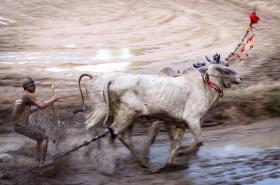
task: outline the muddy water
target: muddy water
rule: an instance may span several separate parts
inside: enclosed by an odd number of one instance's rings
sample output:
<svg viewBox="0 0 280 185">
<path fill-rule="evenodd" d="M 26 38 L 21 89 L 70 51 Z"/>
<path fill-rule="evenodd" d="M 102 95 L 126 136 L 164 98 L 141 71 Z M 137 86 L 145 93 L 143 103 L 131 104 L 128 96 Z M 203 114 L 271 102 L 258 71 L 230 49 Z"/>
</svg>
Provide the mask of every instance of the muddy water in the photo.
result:
<svg viewBox="0 0 280 185">
<path fill-rule="evenodd" d="M 242 184 L 265 185 L 277 185 L 280 181 L 280 119 L 261 121 L 247 126 L 221 127 L 203 130 L 204 144 L 196 155 L 184 156 L 178 156 L 175 160 L 175 165 L 164 170 L 159 173 L 151 173 L 145 169 L 141 168 L 133 159 L 125 148 L 120 143 L 117 154 L 120 156 L 117 167 L 112 165 L 112 153 L 110 148 L 107 144 L 101 151 L 94 150 L 89 156 L 85 156 L 85 148 L 68 157 L 67 161 L 60 161 L 52 168 L 45 172 L 41 172 L 30 170 L 30 163 L 22 162 L 16 168 L 13 163 L 1 169 L 6 173 L 12 173 L 13 178 L 8 181 L 0 180 L 0 182 L 5 182 L 27 184 L 64 184 L 75 185 L 106 184 L 110 185 L 119 184 L 129 184 L 136 185 L 140 184 L 193 185 L 198 185 L 205 184 L 209 185 L 220 184 L 229 184 L 233 185 Z M 151 165 L 153 168 L 161 166 L 167 158 L 167 153 L 169 149 L 169 142 L 166 133 L 161 133 L 152 147 L 150 156 L 151 160 Z M 144 136 L 134 136 L 133 141 L 140 150 Z M 183 146 L 191 143 L 192 139 L 191 135 L 187 133 L 184 138 Z M 21 154 L 17 154 L 17 162 L 22 158 L 27 159 Z M 15 136 L 9 135 L 10 139 L 16 140 Z M 2 141 L 0 146 L 4 148 Z M 81 142 L 84 137 L 79 139 Z"/>
<path fill-rule="evenodd" d="M 122 148 L 119 149 L 122 159 L 114 175 L 105 180 L 104 177 L 96 174 L 94 176 L 82 167 L 80 169 L 84 172 L 75 171 L 75 176 L 73 177 L 70 175 L 66 176 L 63 181 L 72 184 L 90 184 L 98 179 L 105 184 L 187 184 L 191 185 L 208 184 L 251 184 L 264 185 L 271 184 L 275 185 L 280 183 L 280 129 L 279 120 L 266 120 L 268 121 L 259 122 L 252 125 L 229 128 L 223 128 L 215 130 L 204 130 L 205 143 L 196 155 L 188 156 L 178 156 L 175 161 L 175 166 L 157 174 L 149 174 L 143 169 L 136 166 L 131 160 L 126 149 Z M 153 167 L 162 165 L 167 157 L 167 153 L 169 149 L 169 142 L 166 135 L 163 132 L 159 137 L 153 147 L 150 155 L 151 161 Z M 110 168 L 110 163 L 103 164 L 110 159 L 105 156 L 111 153 L 103 151 L 105 155 L 103 159 L 99 160 L 99 164 L 98 171 L 107 173 Z M 189 134 L 186 134 L 183 145 L 187 145 L 191 143 L 191 138 Z M 141 146 L 141 140 L 143 140 L 143 135 L 138 138 L 133 138 L 137 144 Z"/>
<path fill-rule="evenodd" d="M 202 0 L 194 1 L 168 0 L 155 2 L 147 0 L 136 1 L 132 0 L 117 1 L 113 0 L 104 2 L 100 0 L 87 1 L 65 0 L 32 0 L 26 1 L 18 0 L 10 1 L 6 0 L 0 3 L 0 76 L 1 80 L 0 89 L 6 96 L 0 98 L 1 106 L 10 106 L 17 93 L 21 91 L 19 85 L 21 77 L 27 74 L 44 83 L 55 82 L 56 92 L 60 93 L 76 84 L 77 76 L 84 72 L 102 72 L 119 71 L 137 73 L 157 74 L 161 67 L 166 65 L 181 69 L 187 66 L 191 66 L 193 62 L 205 60 L 204 56 L 220 52 L 223 59 L 231 52 L 242 37 L 248 26 L 248 14 L 253 7 L 257 6 L 261 21 L 257 26 L 253 57 L 246 63 L 234 64 L 241 74 L 247 74 L 253 71 L 254 67 L 261 66 L 263 62 L 268 62 L 279 50 L 279 3 L 275 1 L 270 2 L 260 1 L 244 1 L 244 5 L 236 1 L 210 1 Z M 0 134 L 1 153 L 11 153 L 16 159 L 15 163 L 9 164 L 1 163 L 0 173 L 1 177 L 0 184 L 70 184 L 74 185 L 83 184 L 168 184 L 189 185 L 212 184 L 253 184 L 257 185 L 280 184 L 279 160 L 280 146 L 279 120 L 270 120 L 249 126 L 212 130 L 208 130 L 204 132 L 205 143 L 196 156 L 179 156 L 175 161 L 178 166 L 157 174 L 148 174 L 129 157 L 125 148 L 119 148 L 122 158 L 118 167 L 113 174 L 109 149 L 91 157 L 84 157 L 83 152 L 78 152 L 71 156 L 73 160 L 61 164 L 52 177 L 39 175 L 29 171 L 33 159 L 32 152 L 33 144 L 27 147 L 22 151 L 23 144 L 15 134 Z M 167 156 L 169 142 L 164 132 L 152 147 L 151 158 L 153 166 L 162 165 Z M 38 86 L 38 93 L 43 97 L 49 97 L 51 92 L 50 86 Z M 9 180 L 3 180 L 2 173 L 7 174 L 11 173 Z M 185 146 L 190 143 L 190 138 L 188 134 L 184 141 Z M 141 137 L 135 140 L 141 146 Z"/>
</svg>

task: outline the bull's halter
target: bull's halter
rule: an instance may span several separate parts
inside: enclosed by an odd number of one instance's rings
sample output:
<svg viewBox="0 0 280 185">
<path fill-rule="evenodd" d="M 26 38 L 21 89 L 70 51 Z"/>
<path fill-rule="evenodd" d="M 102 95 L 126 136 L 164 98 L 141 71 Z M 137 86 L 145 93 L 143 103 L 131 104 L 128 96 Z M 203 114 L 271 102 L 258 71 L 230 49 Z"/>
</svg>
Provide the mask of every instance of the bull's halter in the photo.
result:
<svg viewBox="0 0 280 185">
<path fill-rule="evenodd" d="M 202 74 L 203 81 L 207 84 L 208 88 L 209 91 L 214 90 L 218 92 L 220 97 L 223 97 L 224 93 L 223 92 L 223 88 L 219 87 L 217 84 L 210 80 L 209 76 L 212 76 L 212 75 L 210 75 L 206 72 L 203 76 Z M 213 74 L 214 77 L 218 77 L 219 76 L 214 76 Z"/>
</svg>

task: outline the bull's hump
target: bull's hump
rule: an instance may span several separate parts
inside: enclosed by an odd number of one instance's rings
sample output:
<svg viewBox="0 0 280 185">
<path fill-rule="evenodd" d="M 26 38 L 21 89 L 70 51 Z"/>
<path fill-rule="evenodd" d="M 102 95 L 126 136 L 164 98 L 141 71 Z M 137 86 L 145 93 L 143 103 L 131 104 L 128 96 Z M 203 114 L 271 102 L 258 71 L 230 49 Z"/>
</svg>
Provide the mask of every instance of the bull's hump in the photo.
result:
<svg viewBox="0 0 280 185">
<path fill-rule="evenodd" d="M 197 69 L 196 69 L 192 67 L 188 68 L 187 68 L 181 73 L 184 75 L 189 75 L 193 73 L 198 73 Z"/>
</svg>

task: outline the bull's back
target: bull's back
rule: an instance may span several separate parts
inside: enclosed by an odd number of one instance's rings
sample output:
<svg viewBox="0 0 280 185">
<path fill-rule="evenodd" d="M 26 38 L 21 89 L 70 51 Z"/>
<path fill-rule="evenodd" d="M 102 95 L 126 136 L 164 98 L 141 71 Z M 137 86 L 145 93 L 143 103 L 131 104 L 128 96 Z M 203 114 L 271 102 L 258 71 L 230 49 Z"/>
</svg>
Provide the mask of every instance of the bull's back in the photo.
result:
<svg viewBox="0 0 280 185">
<path fill-rule="evenodd" d="M 189 95 L 191 85 L 186 85 L 189 83 L 182 77 L 169 77 L 146 75 L 121 75 L 112 81 L 112 85 L 110 87 L 110 92 L 119 98 L 118 100 L 120 103 L 120 99 L 125 102 L 125 104 L 134 108 L 139 109 L 145 114 L 155 114 L 165 112 L 167 112 L 173 115 L 183 113 L 185 103 Z"/>
</svg>

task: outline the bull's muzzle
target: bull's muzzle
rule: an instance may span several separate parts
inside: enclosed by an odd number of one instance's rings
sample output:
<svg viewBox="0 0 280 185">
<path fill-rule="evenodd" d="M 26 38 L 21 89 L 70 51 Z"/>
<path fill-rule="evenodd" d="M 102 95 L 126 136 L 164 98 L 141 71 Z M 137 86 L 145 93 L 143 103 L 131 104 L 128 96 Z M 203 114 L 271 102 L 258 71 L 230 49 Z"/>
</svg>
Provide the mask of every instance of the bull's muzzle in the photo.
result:
<svg viewBox="0 0 280 185">
<path fill-rule="evenodd" d="M 241 82 L 241 78 L 239 76 L 235 76 L 233 83 L 236 84 L 240 84 Z"/>
</svg>

